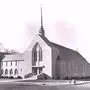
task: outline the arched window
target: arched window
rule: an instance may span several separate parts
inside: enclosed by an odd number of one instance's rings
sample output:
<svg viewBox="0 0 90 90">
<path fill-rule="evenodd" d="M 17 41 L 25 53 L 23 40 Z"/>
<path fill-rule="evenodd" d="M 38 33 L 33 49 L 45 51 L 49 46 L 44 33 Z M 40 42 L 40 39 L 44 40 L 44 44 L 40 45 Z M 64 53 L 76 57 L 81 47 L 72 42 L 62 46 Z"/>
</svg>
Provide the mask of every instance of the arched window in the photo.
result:
<svg viewBox="0 0 90 90">
<path fill-rule="evenodd" d="M 34 62 L 38 61 L 42 61 L 42 50 L 39 44 L 36 44 L 34 48 L 34 52 L 33 50 L 34 54 Z"/>
<path fill-rule="evenodd" d="M 60 56 L 57 56 L 56 60 L 61 60 Z"/>
<path fill-rule="evenodd" d="M 34 62 L 38 61 L 37 60 L 37 52 L 35 47 L 33 54 L 34 54 Z"/>
<path fill-rule="evenodd" d="M 10 71 L 10 75 L 13 74 L 13 70 L 11 68 Z"/>
<path fill-rule="evenodd" d="M 14 74 L 17 75 L 18 74 L 18 70 L 16 69 L 15 68 Z"/>
<path fill-rule="evenodd" d="M 1 70 L 1 74 L 5 73 L 4 72 L 2 68 Z"/>
<path fill-rule="evenodd" d="M 39 61 L 42 61 L 42 50 L 40 46 L 39 51 Z"/>
<path fill-rule="evenodd" d="M 5 70 L 5 75 L 9 74 L 8 73 L 8 69 Z"/>
</svg>

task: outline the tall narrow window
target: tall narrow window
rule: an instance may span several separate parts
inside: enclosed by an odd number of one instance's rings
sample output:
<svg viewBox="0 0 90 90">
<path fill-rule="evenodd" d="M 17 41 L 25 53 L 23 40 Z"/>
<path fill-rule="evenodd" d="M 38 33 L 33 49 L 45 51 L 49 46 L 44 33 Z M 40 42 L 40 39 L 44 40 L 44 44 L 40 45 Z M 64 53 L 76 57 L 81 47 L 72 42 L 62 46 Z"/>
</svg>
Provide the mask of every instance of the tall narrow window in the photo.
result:
<svg viewBox="0 0 90 90">
<path fill-rule="evenodd" d="M 1 70 L 1 74 L 3 74 L 4 73 L 2 68 Z"/>
<path fill-rule="evenodd" d="M 18 70 L 16 68 L 14 74 L 17 75 L 18 74 Z"/>
<path fill-rule="evenodd" d="M 42 50 L 40 46 L 39 51 L 39 61 L 42 61 Z"/>
<path fill-rule="evenodd" d="M 37 52 L 35 48 L 34 53 L 34 62 L 38 61 L 37 60 Z"/>
<path fill-rule="evenodd" d="M 8 63 L 6 60 L 6 65 L 7 67 L 7 63 Z"/>
<path fill-rule="evenodd" d="M 10 71 L 10 75 L 13 74 L 13 70 L 11 68 Z"/>
<path fill-rule="evenodd" d="M 17 60 L 16 62 L 16 67 L 17 65 Z"/>
<path fill-rule="evenodd" d="M 34 49 L 34 62 L 38 61 L 42 61 L 42 50 L 39 44 L 36 44 L 35 48 Z"/>
<path fill-rule="evenodd" d="M 5 70 L 5 75 L 9 74 L 8 73 L 8 69 Z"/>
<path fill-rule="evenodd" d="M 60 56 L 57 56 L 56 60 L 61 60 Z"/>
<path fill-rule="evenodd" d="M 11 67 L 12 65 L 12 60 L 11 62 Z"/>
</svg>

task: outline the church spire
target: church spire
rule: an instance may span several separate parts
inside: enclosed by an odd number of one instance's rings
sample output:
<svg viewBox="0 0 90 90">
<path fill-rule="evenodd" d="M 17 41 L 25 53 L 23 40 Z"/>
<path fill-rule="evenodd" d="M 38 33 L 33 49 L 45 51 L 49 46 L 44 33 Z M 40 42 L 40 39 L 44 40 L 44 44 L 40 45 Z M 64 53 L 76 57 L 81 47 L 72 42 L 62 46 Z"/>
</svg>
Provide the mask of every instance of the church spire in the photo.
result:
<svg viewBox="0 0 90 90">
<path fill-rule="evenodd" d="M 45 32 L 44 33 L 43 22 L 42 11 L 42 5 L 41 7 L 41 26 L 39 31 L 39 35 L 44 36 Z"/>
</svg>

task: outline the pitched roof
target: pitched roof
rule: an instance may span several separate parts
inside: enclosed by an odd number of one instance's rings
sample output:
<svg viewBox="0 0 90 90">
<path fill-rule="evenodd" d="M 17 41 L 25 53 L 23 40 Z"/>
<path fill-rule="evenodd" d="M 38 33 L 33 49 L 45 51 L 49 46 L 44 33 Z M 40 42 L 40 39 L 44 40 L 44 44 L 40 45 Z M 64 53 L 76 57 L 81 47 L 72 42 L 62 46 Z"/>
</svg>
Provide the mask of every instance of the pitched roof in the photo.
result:
<svg viewBox="0 0 90 90">
<path fill-rule="evenodd" d="M 62 49 L 61 48 L 61 47 L 72 51 L 76 52 L 76 51 L 69 48 L 65 47 L 61 45 L 59 45 L 50 41 L 44 36 L 39 35 L 48 45 L 54 47 Z"/>
<path fill-rule="evenodd" d="M 44 36 L 39 35 L 47 44 L 48 45 L 52 47 L 54 47 L 58 49 L 59 51 L 59 55 L 61 59 L 66 60 L 77 60 L 75 59 L 79 60 L 81 59 L 84 60 L 86 59 L 78 52 L 69 48 L 65 47 L 61 45 L 59 45 L 50 41 Z"/>
<path fill-rule="evenodd" d="M 24 60 L 23 57 L 23 53 L 14 53 L 16 54 L 11 54 L 5 55 L 5 58 L 1 61 L 15 61 L 20 60 Z"/>
</svg>

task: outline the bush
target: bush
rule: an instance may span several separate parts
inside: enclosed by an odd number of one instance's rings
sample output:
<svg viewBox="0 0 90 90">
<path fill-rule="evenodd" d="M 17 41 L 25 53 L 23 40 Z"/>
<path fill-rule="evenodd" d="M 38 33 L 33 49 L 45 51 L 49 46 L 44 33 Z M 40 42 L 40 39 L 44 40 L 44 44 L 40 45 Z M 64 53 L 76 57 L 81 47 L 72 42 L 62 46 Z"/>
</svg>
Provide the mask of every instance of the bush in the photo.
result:
<svg viewBox="0 0 90 90">
<path fill-rule="evenodd" d="M 20 76 L 18 76 L 17 79 L 22 79 L 22 77 Z"/>
<path fill-rule="evenodd" d="M 5 79 L 9 77 L 7 76 L 1 76 L 0 78 L 4 78 L 2 79 L 6 78 Z"/>
<path fill-rule="evenodd" d="M 67 80 L 70 78 L 68 77 L 63 78 L 66 80 Z"/>
<path fill-rule="evenodd" d="M 11 79 L 14 79 L 14 77 L 12 76 L 8 77 Z"/>
<path fill-rule="evenodd" d="M 60 79 L 60 77 L 57 77 L 57 79 Z"/>
<path fill-rule="evenodd" d="M 8 76 L 4 76 L 3 78 L 8 78 Z"/>
<path fill-rule="evenodd" d="M 33 76 L 33 73 L 30 73 L 26 75 L 23 77 L 28 78 Z"/>
<path fill-rule="evenodd" d="M 4 76 L 0 76 L 0 78 L 4 78 Z"/>
</svg>

